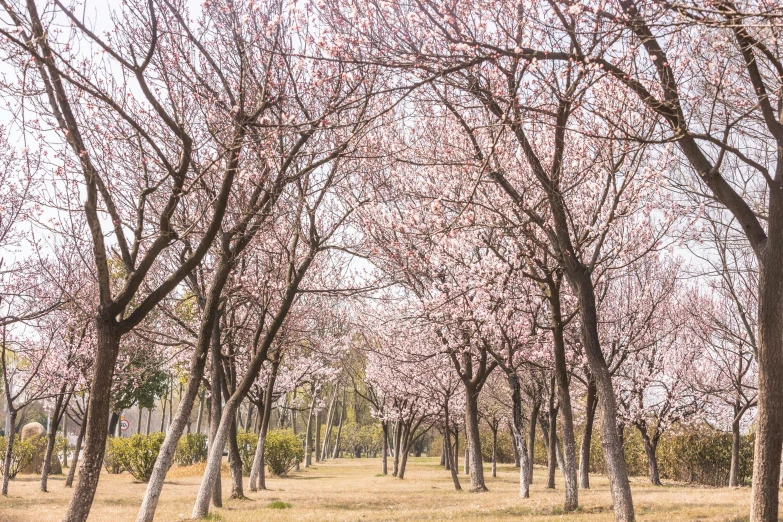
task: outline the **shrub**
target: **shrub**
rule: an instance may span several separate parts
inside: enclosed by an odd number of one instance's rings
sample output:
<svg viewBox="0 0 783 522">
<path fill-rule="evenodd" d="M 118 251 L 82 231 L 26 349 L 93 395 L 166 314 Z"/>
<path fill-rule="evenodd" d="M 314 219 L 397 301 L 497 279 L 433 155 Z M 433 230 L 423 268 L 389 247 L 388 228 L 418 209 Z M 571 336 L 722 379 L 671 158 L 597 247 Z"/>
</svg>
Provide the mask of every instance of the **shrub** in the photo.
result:
<svg viewBox="0 0 783 522">
<path fill-rule="evenodd" d="M 103 463 L 107 472 L 111 474 L 121 474 L 124 470 L 123 463 L 121 455 L 122 451 L 123 439 L 119 438 L 111 437 L 107 439 Z"/>
<path fill-rule="evenodd" d="M 67 459 L 72 447 L 68 438 L 59 434 L 56 438 L 54 450 L 54 456 L 63 456 L 63 466 L 68 466 Z"/>
<path fill-rule="evenodd" d="M 237 442 L 240 456 L 242 463 L 243 476 L 249 476 L 250 474 L 255 453 L 258 442 L 258 435 L 251 431 L 240 431 L 237 436 Z"/>
<path fill-rule="evenodd" d="M 128 438 L 111 438 L 107 440 L 106 455 L 104 459 L 104 465 L 109 473 L 120 473 L 127 469 L 136 480 L 148 483 L 157 457 L 165 437 L 164 433 L 154 433 L 146 436 L 139 433 Z"/>
<path fill-rule="evenodd" d="M 176 449 L 174 458 L 176 463 L 181 466 L 189 466 L 199 462 L 205 462 L 208 456 L 207 437 L 205 434 L 195 433 L 189 433 L 180 438 Z"/>
<path fill-rule="evenodd" d="M 265 442 L 265 462 L 270 472 L 274 475 L 281 476 L 286 474 L 293 468 L 296 463 L 304 459 L 304 451 L 300 438 L 290 430 L 270 430 L 267 434 Z"/>
<path fill-rule="evenodd" d="M 156 432 L 147 436 L 139 434 L 134 435 L 129 438 L 123 439 L 124 443 L 124 451 L 122 451 L 122 460 L 124 468 L 137 480 L 143 482 L 148 482 L 153 470 L 154 465 L 165 437 L 163 433 Z"/>
<path fill-rule="evenodd" d="M 38 438 L 31 441 L 30 439 L 22 441 L 18 435 L 14 435 L 14 444 L 13 444 L 9 477 L 11 479 L 15 478 L 18 473 L 32 462 L 37 454 L 40 450 L 39 444 L 43 438 Z M 3 464 L 7 447 L 7 442 L 6 437 L 0 437 L 0 476 L 4 468 Z"/>
</svg>

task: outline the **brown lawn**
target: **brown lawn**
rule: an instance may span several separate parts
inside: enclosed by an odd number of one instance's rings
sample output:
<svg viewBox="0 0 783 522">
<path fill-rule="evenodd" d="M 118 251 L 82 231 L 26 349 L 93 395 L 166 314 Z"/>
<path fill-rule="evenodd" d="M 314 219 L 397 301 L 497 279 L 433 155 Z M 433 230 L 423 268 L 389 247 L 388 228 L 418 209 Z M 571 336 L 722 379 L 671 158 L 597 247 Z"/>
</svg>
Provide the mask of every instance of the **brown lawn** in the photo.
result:
<svg viewBox="0 0 783 522">
<path fill-rule="evenodd" d="M 544 470 L 537 469 L 529 500 L 518 499 L 518 472 L 512 466 L 500 466 L 497 479 L 487 476 L 488 493 L 454 492 L 449 474 L 438 466 L 438 458 L 410 458 L 405 480 L 379 475 L 380 459 L 348 459 L 332 460 L 282 478 L 269 478 L 267 492 L 248 493 L 248 500 L 225 500 L 223 509 L 213 509 L 210 519 L 228 522 L 271 521 L 403 521 L 425 520 L 546 521 L 613 521 L 607 479 L 602 476 L 591 477 L 593 490 L 579 492 L 580 509 L 577 513 L 561 514 L 562 484 L 556 490 L 544 489 Z M 748 520 L 749 489 L 720 489 L 670 485 L 655 488 L 638 478 L 633 480 L 633 493 L 638 519 L 642 521 L 695 521 L 736 522 Z M 37 477 L 30 475 L 19 475 L 10 485 L 9 498 L 0 498 L 0 522 L 53 522 L 61 520 L 72 491 L 63 487 L 64 476 L 55 476 L 50 479 L 50 493 L 39 493 Z M 121 522 L 134 520 L 145 488 L 144 484 L 135 482 L 129 474 L 110 475 L 103 473 L 90 517 L 90 522 Z M 199 483 L 198 469 L 174 468 L 165 487 L 155 520 L 164 521 L 184 520 L 189 516 Z M 269 505 L 277 500 L 289 504 L 290 508 L 274 509 Z M 224 475 L 224 491 L 228 491 L 230 480 Z M 469 484 L 468 476 L 460 475 L 464 487 Z"/>
</svg>

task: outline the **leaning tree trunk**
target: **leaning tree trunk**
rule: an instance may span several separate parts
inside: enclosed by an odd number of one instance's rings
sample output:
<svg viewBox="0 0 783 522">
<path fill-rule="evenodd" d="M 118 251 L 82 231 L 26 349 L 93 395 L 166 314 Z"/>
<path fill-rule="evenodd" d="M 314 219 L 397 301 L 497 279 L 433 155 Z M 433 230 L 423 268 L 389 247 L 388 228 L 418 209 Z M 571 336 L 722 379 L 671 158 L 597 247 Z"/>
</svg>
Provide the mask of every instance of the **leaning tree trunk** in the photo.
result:
<svg viewBox="0 0 783 522">
<path fill-rule="evenodd" d="M 466 386 L 466 404 L 465 408 L 466 420 L 466 430 L 467 438 L 466 445 L 469 449 L 470 457 L 470 465 L 471 491 L 476 492 L 483 491 L 487 491 L 484 479 L 480 437 L 479 432 L 478 407 L 478 392 Z"/>
<path fill-rule="evenodd" d="M 78 464 L 82 445 L 86 429 L 86 416 L 82 421 L 77 438 L 71 465 L 68 476 L 65 482 L 65 487 L 71 487 L 75 476 L 76 468 Z"/>
<path fill-rule="evenodd" d="M 341 433 L 345 416 L 346 411 L 345 400 L 345 392 L 344 390 L 343 398 L 341 406 L 341 411 L 337 434 L 334 447 L 333 458 L 337 459 L 340 457 L 341 451 L 340 447 L 341 441 Z"/>
<path fill-rule="evenodd" d="M 586 417 L 584 433 L 580 449 L 580 487 L 585 490 L 590 488 L 589 480 L 590 454 L 593 428 L 596 406 L 597 405 L 596 388 L 594 380 L 591 377 L 588 382 L 586 404 Z"/>
<path fill-rule="evenodd" d="M 17 412 L 9 407 L 8 414 L 10 418 L 9 427 L 9 431 L 6 435 L 7 442 L 3 468 L 2 489 L 2 496 L 8 496 L 8 491 L 10 476 L 9 478 L 12 459 L 15 434 L 15 425 Z"/>
<path fill-rule="evenodd" d="M 64 519 L 68 522 L 85 522 L 91 508 L 103 463 L 107 434 L 106 430 L 110 410 L 111 390 L 115 366 L 120 346 L 121 333 L 114 317 L 106 317 L 103 309 L 96 320 L 97 340 L 87 415 L 85 439 L 85 449 L 78 481 L 75 488 Z"/>
<path fill-rule="evenodd" d="M 617 405 L 611 378 L 600 344 L 595 294 L 590 274 L 585 267 L 580 265 L 576 268 L 572 267 L 570 277 L 574 283 L 578 299 L 582 343 L 587 357 L 590 371 L 595 379 L 601 418 L 601 442 L 612 495 L 615 518 L 617 522 L 631 522 L 635 520 L 635 516 L 628 474 L 623 451 L 616 428 L 617 424 Z M 778 444 L 777 455 L 779 461 L 780 455 L 780 444 Z M 778 441 L 782 440 L 778 434 Z M 779 468 L 779 462 L 775 465 Z M 777 474 L 775 480 L 777 485 Z"/>
</svg>

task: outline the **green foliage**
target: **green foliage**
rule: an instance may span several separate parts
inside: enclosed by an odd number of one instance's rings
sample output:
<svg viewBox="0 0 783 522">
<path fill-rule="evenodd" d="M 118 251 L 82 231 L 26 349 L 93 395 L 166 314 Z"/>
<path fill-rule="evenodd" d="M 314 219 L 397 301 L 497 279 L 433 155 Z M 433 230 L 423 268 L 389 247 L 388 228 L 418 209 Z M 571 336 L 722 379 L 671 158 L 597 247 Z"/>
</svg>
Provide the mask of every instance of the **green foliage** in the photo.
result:
<svg viewBox="0 0 783 522">
<path fill-rule="evenodd" d="M 514 450 L 512 437 L 507 430 L 498 430 L 497 441 L 497 452 L 496 457 L 498 463 L 514 463 Z M 480 436 L 482 452 L 482 457 L 485 462 L 491 462 L 492 458 L 492 433 L 490 429 L 480 431 Z"/>
<path fill-rule="evenodd" d="M 190 433 L 180 437 L 174 457 L 176 463 L 181 466 L 188 466 L 198 462 L 205 462 L 208 456 L 207 437 L 205 434 L 195 433 Z"/>
<path fill-rule="evenodd" d="M 340 450 L 349 453 L 353 456 L 359 457 L 363 454 L 367 455 L 372 454 L 376 454 L 382 450 L 383 438 L 382 426 L 376 423 L 363 426 L 355 422 L 348 422 L 343 425 L 340 442 Z"/>
<path fill-rule="evenodd" d="M 721 432 L 707 427 L 697 427 L 675 431 L 664 435 L 660 440 L 657 453 L 660 478 L 669 480 L 713 486 L 727 486 L 730 472 L 732 437 L 730 433 Z M 624 452 L 629 475 L 644 476 L 648 473 L 647 459 L 640 433 L 636 429 L 626 428 L 624 436 Z M 749 484 L 752 475 L 754 435 L 741 436 L 738 479 L 740 484 Z M 595 432 L 591 442 L 591 452 L 590 471 L 598 473 L 606 473 L 600 441 L 599 433 Z"/>
<path fill-rule="evenodd" d="M 125 470 L 129 471 L 135 479 L 144 482 L 148 482 L 150 477 L 157 457 L 165 437 L 163 433 L 156 432 L 147 436 L 139 434 L 134 435 L 128 438 L 111 438 L 107 440 L 106 455 L 104 459 L 104 464 L 109 473 L 120 473 Z"/>
<path fill-rule="evenodd" d="M 45 440 L 42 436 L 31 440 L 29 439 L 22 441 L 17 433 L 14 437 L 14 441 L 11 458 L 11 464 L 9 474 L 10 479 L 15 478 L 18 473 L 32 462 L 37 454 L 42 450 L 42 444 L 45 444 Z M 4 462 L 7 445 L 7 441 L 6 437 L 0 437 L 0 462 Z M 0 463 L 0 475 L 2 474 L 4 465 Z"/>
<path fill-rule="evenodd" d="M 292 504 L 281 501 L 274 501 L 267 505 L 268 508 L 273 509 L 284 509 L 291 508 Z"/>
<path fill-rule="evenodd" d="M 242 430 L 237 435 L 237 443 L 242 464 L 243 476 L 249 476 L 250 474 L 255 453 L 258 442 L 258 435 L 251 431 L 246 431 Z"/>
<path fill-rule="evenodd" d="M 106 440 L 106 445 L 103 463 L 107 472 L 111 474 L 120 474 L 124 471 L 124 467 L 122 458 L 123 440 L 125 439 L 110 437 Z"/>
<path fill-rule="evenodd" d="M 264 450 L 265 462 L 269 470 L 273 475 L 280 476 L 287 474 L 294 466 L 298 462 L 304 459 L 304 450 L 300 438 L 290 430 L 270 430 L 266 436 Z"/>
</svg>

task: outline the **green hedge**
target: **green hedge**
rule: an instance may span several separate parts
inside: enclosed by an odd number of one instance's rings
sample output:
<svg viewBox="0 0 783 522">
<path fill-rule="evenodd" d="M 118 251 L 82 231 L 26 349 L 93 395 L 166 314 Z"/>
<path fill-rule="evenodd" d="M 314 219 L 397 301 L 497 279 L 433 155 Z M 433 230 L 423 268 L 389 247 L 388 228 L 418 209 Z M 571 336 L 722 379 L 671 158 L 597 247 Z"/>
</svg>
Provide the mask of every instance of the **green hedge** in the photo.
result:
<svg viewBox="0 0 783 522">
<path fill-rule="evenodd" d="M 267 434 L 265 442 L 265 462 L 270 472 L 274 475 L 281 476 L 286 474 L 293 468 L 296 463 L 304 459 L 304 450 L 300 438 L 290 430 L 270 430 Z"/>
<path fill-rule="evenodd" d="M 178 443 L 174 458 L 176 463 L 181 466 L 188 466 L 200 462 L 205 462 L 208 456 L 207 437 L 205 434 L 195 433 L 190 433 L 181 437 Z"/>
<path fill-rule="evenodd" d="M 128 438 L 109 438 L 107 441 L 104 465 L 109 473 L 120 473 L 127 470 L 137 481 L 148 482 L 165 436 L 163 433 L 156 432 L 149 435 L 136 434 Z"/>
<path fill-rule="evenodd" d="M 251 471 L 254 457 L 258 442 L 258 435 L 251 431 L 240 431 L 237 435 L 237 442 L 241 460 L 243 473 L 244 476 L 249 476 Z"/>
</svg>

